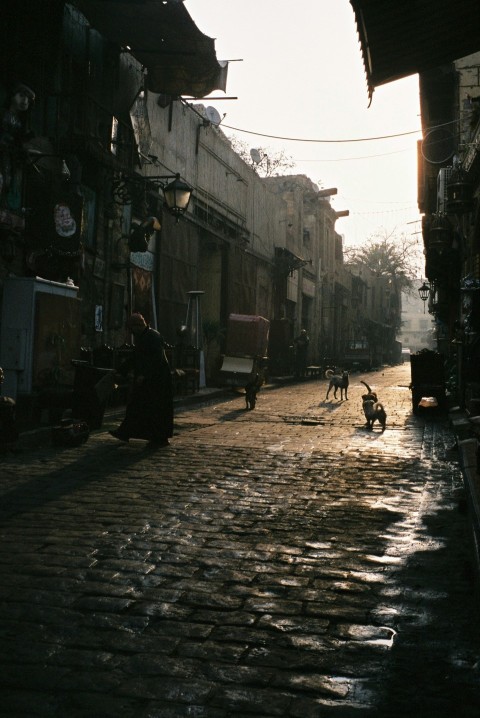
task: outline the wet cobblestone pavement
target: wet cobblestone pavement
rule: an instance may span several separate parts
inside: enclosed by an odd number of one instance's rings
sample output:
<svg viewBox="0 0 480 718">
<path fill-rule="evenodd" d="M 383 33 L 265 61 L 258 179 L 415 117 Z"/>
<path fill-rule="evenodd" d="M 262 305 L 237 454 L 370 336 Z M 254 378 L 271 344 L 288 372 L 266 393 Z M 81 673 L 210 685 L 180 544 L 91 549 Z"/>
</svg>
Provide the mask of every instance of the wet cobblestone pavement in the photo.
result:
<svg viewBox="0 0 480 718">
<path fill-rule="evenodd" d="M 388 412 L 386 433 L 365 431 L 359 376 L 352 376 L 348 401 L 325 400 L 326 381 L 316 380 L 261 391 L 255 411 L 246 412 L 241 395 L 177 411 L 175 436 L 170 447 L 153 453 L 141 442 L 118 445 L 105 431 L 95 433 L 83 447 L 59 451 L 48 445 L 1 457 L 0 568 L 0 714 L 13 717 L 92 718 L 260 717 L 333 718 L 476 718 L 480 713 L 480 672 L 478 606 L 462 480 L 447 423 L 442 417 L 412 417 L 407 364 L 363 376 L 378 392 Z"/>
</svg>

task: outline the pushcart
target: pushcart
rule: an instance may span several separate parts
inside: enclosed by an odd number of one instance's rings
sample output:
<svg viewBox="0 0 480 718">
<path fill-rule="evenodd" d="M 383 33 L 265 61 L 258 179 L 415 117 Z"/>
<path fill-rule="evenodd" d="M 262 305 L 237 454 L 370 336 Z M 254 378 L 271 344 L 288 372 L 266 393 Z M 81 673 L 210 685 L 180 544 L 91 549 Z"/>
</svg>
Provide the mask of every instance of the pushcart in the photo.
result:
<svg viewBox="0 0 480 718">
<path fill-rule="evenodd" d="M 268 362 L 267 354 L 269 331 L 269 321 L 263 317 L 251 315 L 230 314 L 227 331 L 226 351 L 222 359 L 222 363 L 219 374 L 219 382 L 222 387 L 244 388 L 255 383 L 259 386 L 264 383 L 267 374 Z"/>
<path fill-rule="evenodd" d="M 444 367 L 444 357 L 440 353 L 430 350 L 425 349 L 410 355 L 411 373 L 412 408 L 414 414 L 420 414 L 431 410 L 431 408 L 442 410 L 446 408 L 446 397 Z M 432 398 L 434 401 L 424 401 Z"/>
</svg>

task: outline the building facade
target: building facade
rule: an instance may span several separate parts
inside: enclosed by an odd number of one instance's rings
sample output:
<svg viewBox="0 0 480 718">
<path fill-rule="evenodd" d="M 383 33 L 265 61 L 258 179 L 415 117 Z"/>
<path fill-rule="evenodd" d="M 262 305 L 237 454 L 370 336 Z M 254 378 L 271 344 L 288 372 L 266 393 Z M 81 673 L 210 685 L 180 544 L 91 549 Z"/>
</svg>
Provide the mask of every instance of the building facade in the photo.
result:
<svg viewBox="0 0 480 718">
<path fill-rule="evenodd" d="M 116 358 L 132 344 L 124 322 L 131 311 L 140 311 L 172 347 L 170 357 L 175 367 L 186 344 L 204 357 L 205 382 L 215 383 L 225 345 L 225 331 L 230 313 L 259 315 L 271 323 L 269 352 L 272 372 L 286 375 L 292 371 L 292 342 L 304 327 L 310 335 L 309 363 L 343 365 L 347 343 L 357 339 L 355 276 L 343 261 L 343 240 L 335 225 L 349 211 L 335 212 L 329 200 L 336 190 L 323 190 L 304 175 L 263 178 L 235 152 L 222 130 L 220 114 L 213 108 L 181 96 L 201 97 L 216 88 L 225 90 L 227 66 L 217 61 L 212 41 L 200 33 L 180 1 L 139 4 L 121 0 L 48 1 L 35 4 L 8 0 L 3 8 L 1 90 L 3 94 L 3 116 L 0 141 L 0 285 L 1 293 L 0 362 L 6 373 L 4 389 L 27 415 L 38 398 L 68 392 L 74 379 L 73 359 L 83 359 L 99 367 L 115 366 Z M 383 330 L 375 340 L 376 362 L 388 361 L 393 329 L 390 297 L 372 276 L 363 281 L 375 298 L 364 307 L 365 326 L 383 316 Z M 177 53 L 179 37 L 189 52 Z M 165 61 L 165 42 L 173 59 Z M 150 32 L 155 22 L 160 34 Z"/>
<path fill-rule="evenodd" d="M 480 358 L 480 309 L 477 298 L 480 287 L 480 226 L 478 220 L 478 202 L 480 194 L 480 164 L 479 149 L 480 127 L 480 52 L 460 59 L 440 68 L 435 68 L 420 75 L 421 111 L 425 137 L 419 155 L 419 207 L 424 214 L 423 228 L 426 262 L 425 272 L 430 286 L 429 311 L 434 318 L 436 342 L 439 350 L 445 358 L 449 387 L 452 397 L 462 405 L 479 396 L 480 388 L 479 362 Z"/>
<path fill-rule="evenodd" d="M 474 0 L 440 3 L 430 0 L 412 7 L 410 12 L 398 14 L 393 6 L 380 0 L 351 0 L 356 20 L 370 99 L 377 86 L 415 73 L 419 74 L 421 114 L 423 137 L 418 146 L 418 206 L 423 218 L 422 228 L 425 257 L 425 274 L 429 283 L 428 309 L 434 318 L 436 346 L 444 361 L 447 386 L 452 401 L 463 407 L 480 396 L 480 309 L 479 305 L 480 273 L 479 252 L 480 232 L 478 203 L 480 194 L 480 102 L 480 44 L 478 36 L 480 5 Z"/>
</svg>

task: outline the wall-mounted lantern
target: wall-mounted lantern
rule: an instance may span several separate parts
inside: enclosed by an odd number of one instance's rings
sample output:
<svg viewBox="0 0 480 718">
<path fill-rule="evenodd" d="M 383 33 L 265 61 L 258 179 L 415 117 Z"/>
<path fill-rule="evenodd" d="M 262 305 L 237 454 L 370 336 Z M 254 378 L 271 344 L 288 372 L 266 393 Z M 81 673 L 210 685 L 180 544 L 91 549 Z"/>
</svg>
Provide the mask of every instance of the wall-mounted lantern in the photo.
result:
<svg viewBox="0 0 480 718">
<path fill-rule="evenodd" d="M 180 174 L 177 173 L 172 181 L 162 188 L 166 205 L 170 213 L 175 217 L 177 222 L 178 222 L 181 216 L 186 212 L 191 198 L 192 188 L 180 178 Z M 162 179 L 169 179 L 168 176 Z"/>
<path fill-rule="evenodd" d="M 424 281 L 421 287 L 419 287 L 418 291 L 421 299 L 424 304 L 424 315 L 425 313 L 425 305 L 430 295 L 431 287 Z"/>
<path fill-rule="evenodd" d="M 446 209 L 449 214 L 463 214 L 472 210 L 473 206 L 473 188 L 472 183 L 468 180 L 467 175 L 464 169 L 460 167 L 456 167 L 452 172 L 446 186 L 446 192 L 447 196 L 446 203 Z"/>
<path fill-rule="evenodd" d="M 113 183 L 113 197 L 115 202 L 122 205 L 133 204 L 135 197 L 140 198 L 144 197 L 146 192 L 158 188 L 162 189 L 166 208 L 176 219 L 177 223 L 180 218 L 187 210 L 191 197 L 193 191 L 192 187 L 182 180 L 179 173 L 173 175 L 157 176 L 123 175 Z M 168 184 L 164 181 L 171 180 Z"/>
</svg>

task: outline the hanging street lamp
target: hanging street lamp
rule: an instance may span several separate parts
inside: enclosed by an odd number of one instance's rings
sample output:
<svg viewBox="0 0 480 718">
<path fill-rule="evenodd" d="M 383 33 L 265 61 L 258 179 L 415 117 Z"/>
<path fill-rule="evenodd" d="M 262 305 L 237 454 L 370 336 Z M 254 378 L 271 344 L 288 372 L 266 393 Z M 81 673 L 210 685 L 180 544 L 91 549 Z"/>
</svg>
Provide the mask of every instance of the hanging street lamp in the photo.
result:
<svg viewBox="0 0 480 718">
<path fill-rule="evenodd" d="M 424 281 L 422 285 L 418 290 L 420 297 L 424 304 L 424 315 L 425 313 L 425 305 L 430 295 L 431 287 Z"/>
</svg>

